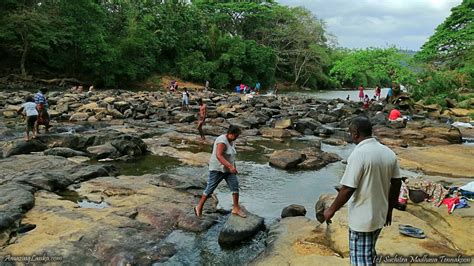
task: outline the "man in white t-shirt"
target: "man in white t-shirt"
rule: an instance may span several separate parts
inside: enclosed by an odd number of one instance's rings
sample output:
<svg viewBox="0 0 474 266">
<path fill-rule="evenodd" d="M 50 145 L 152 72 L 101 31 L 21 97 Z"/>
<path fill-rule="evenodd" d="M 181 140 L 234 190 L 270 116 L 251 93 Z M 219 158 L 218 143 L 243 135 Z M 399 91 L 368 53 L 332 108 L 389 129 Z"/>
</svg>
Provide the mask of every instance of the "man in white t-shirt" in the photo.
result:
<svg viewBox="0 0 474 266">
<path fill-rule="evenodd" d="M 348 201 L 349 220 L 349 238 L 350 260 L 352 265 L 372 265 L 376 256 L 375 248 L 376 242 L 383 226 L 389 226 L 391 223 L 393 207 L 397 202 L 401 184 L 398 162 L 395 153 L 372 137 L 372 126 L 370 120 L 366 117 L 360 116 L 352 120 L 349 129 L 352 139 L 357 145 L 349 157 L 346 169 L 340 183 L 342 186 L 335 200 L 329 208 L 324 211 L 325 220 L 329 222 L 336 212 Z"/>
</svg>

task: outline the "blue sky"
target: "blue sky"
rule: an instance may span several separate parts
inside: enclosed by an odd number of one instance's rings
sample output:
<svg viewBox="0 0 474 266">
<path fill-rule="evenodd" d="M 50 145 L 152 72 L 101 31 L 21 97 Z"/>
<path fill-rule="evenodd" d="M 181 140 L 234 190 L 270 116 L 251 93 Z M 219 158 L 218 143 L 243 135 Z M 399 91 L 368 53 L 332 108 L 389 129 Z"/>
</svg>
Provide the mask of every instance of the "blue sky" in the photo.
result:
<svg viewBox="0 0 474 266">
<path fill-rule="evenodd" d="M 445 20 L 450 14 L 450 9 L 460 4 L 463 0 L 277 0 L 282 4 L 292 6 L 302 6 L 313 12 L 317 17 L 322 19 L 326 22 L 327 30 L 337 37 L 338 46 L 352 48 L 379 47 L 386 47 L 390 45 L 395 45 L 401 49 L 419 50 L 422 45 L 434 32 L 435 28 Z"/>
</svg>

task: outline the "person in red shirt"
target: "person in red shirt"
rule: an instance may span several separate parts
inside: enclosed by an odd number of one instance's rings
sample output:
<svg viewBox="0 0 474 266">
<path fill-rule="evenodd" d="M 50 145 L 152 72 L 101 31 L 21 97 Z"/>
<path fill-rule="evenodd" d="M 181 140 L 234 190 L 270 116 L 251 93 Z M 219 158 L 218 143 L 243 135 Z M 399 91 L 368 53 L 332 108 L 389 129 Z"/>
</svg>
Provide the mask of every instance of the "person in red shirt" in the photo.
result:
<svg viewBox="0 0 474 266">
<path fill-rule="evenodd" d="M 396 109 L 395 109 L 391 110 L 391 111 L 389 115 L 389 119 L 390 121 L 394 121 L 397 120 L 397 119 L 402 117 L 400 111 Z"/>
</svg>

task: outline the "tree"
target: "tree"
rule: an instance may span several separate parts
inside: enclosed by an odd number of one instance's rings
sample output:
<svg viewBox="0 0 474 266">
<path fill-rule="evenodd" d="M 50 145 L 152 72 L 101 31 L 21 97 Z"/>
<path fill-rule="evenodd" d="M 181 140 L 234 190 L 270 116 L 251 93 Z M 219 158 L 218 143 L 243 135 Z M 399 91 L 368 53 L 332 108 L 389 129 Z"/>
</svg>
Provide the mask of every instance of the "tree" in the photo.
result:
<svg viewBox="0 0 474 266">
<path fill-rule="evenodd" d="M 8 1 L 3 4 L 11 10 L 2 14 L 0 21 L 1 28 L 0 33 L 0 39 L 6 49 L 12 51 L 20 56 L 20 69 L 21 75 L 25 77 L 27 75 L 26 62 L 31 52 L 41 52 L 47 50 L 60 41 L 64 34 L 63 32 L 56 30 L 60 23 L 48 12 L 51 11 L 50 1 Z"/>
<path fill-rule="evenodd" d="M 369 48 L 365 49 L 348 51 L 340 60 L 336 61 L 330 71 L 331 76 L 344 86 L 352 87 L 356 87 L 360 85 L 369 86 L 374 86 L 378 84 L 383 85 L 391 85 L 391 82 L 404 83 L 412 79 L 412 70 L 408 67 L 409 59 L 407 55 L 401 52 L 395 47 L 385 49 L 379 48 Z"/>
<path fill-rule="evenodd" d="M 436 28 L 435 32 L 422 47 L 420 52 L 416 56 L 417 59 L 421 61 L 431 63 L 439 67 L 447 66 L 450 69 L 461 68 L 468 64 L 473 65 L 472 60 L 472 47 L 474 44 L 474 1 L 470 0 L 464 0 L 461 4 L 451 9 L 451 15 L 441 24 Z"/>
</svg>

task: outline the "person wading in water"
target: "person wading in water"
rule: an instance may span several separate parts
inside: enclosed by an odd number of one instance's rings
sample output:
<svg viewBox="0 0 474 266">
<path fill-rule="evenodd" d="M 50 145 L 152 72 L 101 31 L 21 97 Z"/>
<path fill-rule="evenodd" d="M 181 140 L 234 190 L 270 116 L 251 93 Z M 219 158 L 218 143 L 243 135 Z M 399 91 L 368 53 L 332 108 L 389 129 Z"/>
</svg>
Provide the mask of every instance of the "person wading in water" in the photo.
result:
<svg viewBox="0 0 474 266">
<path fill-rule="evenodd" d="M 198 204 L 194 209 L 195 216 L 201 217 L 203 208 L 206 201 L 212 194 L 218 185 L 222 180 L 226 181 L 232 193 L 233 203 L 232 214 L 237 215 L 246 219 L 246 215 L 239 205 L 239 184 L 237 176 L 238 172 L 235 165 L 236 150 L 235 146 L 235 142 L 242 131 L 237 126 L 231 125 L 228 130 L 227 134 L 221 135 L 217 137 L 213 145 L 213 150 L 209 164 L 209 174 L 206 188 Z"/>
</svg>

